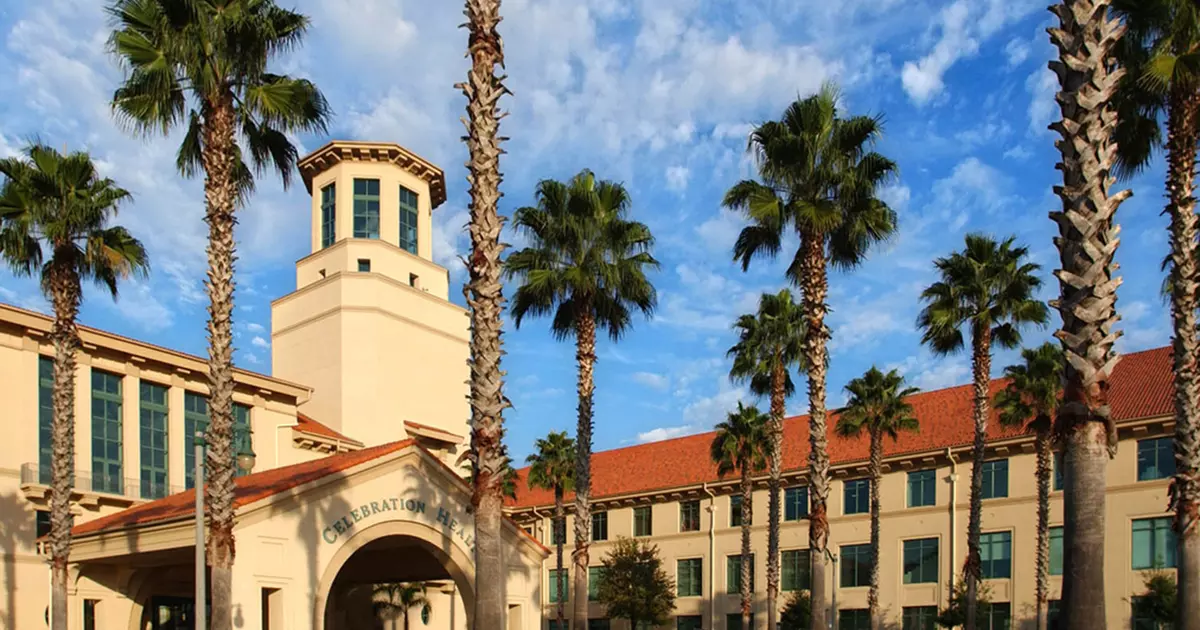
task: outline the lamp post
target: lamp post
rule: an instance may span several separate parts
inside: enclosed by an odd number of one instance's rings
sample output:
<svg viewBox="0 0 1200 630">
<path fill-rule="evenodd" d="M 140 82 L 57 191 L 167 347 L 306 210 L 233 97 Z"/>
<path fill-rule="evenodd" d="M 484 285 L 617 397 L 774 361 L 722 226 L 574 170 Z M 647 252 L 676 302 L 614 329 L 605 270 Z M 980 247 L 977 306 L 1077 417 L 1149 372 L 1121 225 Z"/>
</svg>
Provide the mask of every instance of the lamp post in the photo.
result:
<svg viewBox="0 0 1200 630">
<path fill-rule="evenodd" d="M 207 630 L 206 563 L 205 534 L 205 516 L 204 491 L 205 487 L 204 462 L 206 442 L 204 431 L 196 431 L 194 439 L 195 533 L 195 585 L 194 614 L 196 630 Z M 251 448 L 237 452 L 236 464 L 244 473 L 252 470 L 255 464 L 255 456 Z"/>
</svg>

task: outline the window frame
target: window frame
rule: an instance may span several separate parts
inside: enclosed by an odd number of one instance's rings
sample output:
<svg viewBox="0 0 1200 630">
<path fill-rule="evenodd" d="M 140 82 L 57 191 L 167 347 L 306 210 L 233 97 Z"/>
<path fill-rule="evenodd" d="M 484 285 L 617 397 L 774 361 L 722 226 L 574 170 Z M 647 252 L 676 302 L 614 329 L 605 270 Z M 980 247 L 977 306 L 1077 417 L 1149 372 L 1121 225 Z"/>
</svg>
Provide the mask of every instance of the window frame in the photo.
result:
<svg viewBox="0 0 1200 630">
<path fill-rule="evenodd" d="M 693 597 L 703 597 L 703 557 L 690 557 L 688 558 L 678 558 L 676 564 L 676 598 Z M 688 567 L 688 585 L 691 586 L 694 580 L 695 592 L 684 592 L 685 581 L 682 579 L 684 572 L 685 563 Z"/>
<path fill-rule="evenodd" d="M 739 494 L 734 494 L 730 496 L 730 503 L 729 511 L 730 513 L 729 524 L 730 528 L 741 527 L 742 524 L 741 519 L 742 514 L 741 507 L 744 497 Z M 748 524 L 753 525 L 753 516 L 751 513 L 751 522 Z"/>
<path fill-rule="evenodd" d="M 633 508 L 633 538 L 653 536 L 653 515 L 652 506 L 648 505 L 644 506 L 637 506 Z M 644 523 L 645 529 L 644 533 L 639 533 L 639 526 Z"/>
<path fill-rule="evenodd" d="M 679 501 L 679 532 L 697 532 L 701 530 L 700 504 L 699 499 L 687 499 Z M 694 526 L 689 527 L 689 525 L 694 517 Z"/>
<path fill-rule="evenodd" d="M 926 469 L 908 472 L 906 479 L 907 500 L 906 504 L 907 508 L 925 507 L 936 506 L 937 474 L 937 469 Z M 914 484 L 919 485 L 920 498 L 915 495 Z M 919 498 L 919 502 L 914 500 Z"/>
<path fill-rule="evenodd" d="M 869 514 L 870 510 L 870 488 L 871 480 L 868 478 L 859 478 L 857 479 L 850 479 L 843 481 L 843 515 Z M 853 492 L 854 498 L 853 510 L 852 512 L 851 496 Z"/>
<path fill-rule="evenodd" d="M 740 594 L 741 569 L 741 553 L 726 556 L 726 589 L 727 593 L 731 595 Z M 755 577 L 754 568 L 755 554 L 750 553 L 750 570 L 751 572 L 750 585 L 751 594 L 755 592 Z"/>
<path fill-rule="evenodd" d="M 572 587 L 570 579 L 570 568 L 564 566 L 562 570 L 564 574 L 562 582 L 562 593 L 558 592 L 559 582 L 557 578 L 558 569 L 554 568 L 548 569 L 547 578 L 547 593 L 548 603 L 553 604 L 560 603 L 559 597 L 562 603 L 569 603 Z"/>
<path fill-rule="evenodd" d="M 907 606 L 902 608 L 902 619 L 901 630 L 934 630 L 938 627 L 936 623 L 936 618 L 938 615 L 938 606 Z"/>
<path fill-rule="evenodd" d="M 1176 463 L 1174 457 L 1174 446 L 1172 438 L 1160 436 L 1138 440 L 1137 445 L 1137 482 L 1153 481 L 1172 478 L 1176 471 Z M 1153 456 L 1154 462 L 1146 461 Z M 1147 447 L 1153 451 L 1147 454 Z"/>
<path fill-rule="evenodd" d="M 1049 527 L 1048 534 L 1048 563 L 1047 570 L 1049 576 L 1061 576 L 1064 572 L 1064 542 L 1065 531 L 1063 525 Z M 1057 571 L 1056 568 L 1056 554 L 1057 556 Z"/>
<path fill-rule="evenodd" d="M 808 548 L 801 549 L 790 549 L 781 551 L 780 566 L 780 592 L 793 592 L 799 590 L 811 590 L 811 554 Z M 789 554 L 794 554 L 794 561 L 789 562 Z M 791 580 L 788 579 L 789 567 L 792 571 Z M 792 582 L 791 588 L 788 588 L 788 581 Z"/>
<path fill-rule="evenodd" d="M 806 485 L 786 488 L 784 492 L 784 522 L 796 522 L 805 519 L 809 516 L 809 487 Z"/>
<path fill-rule="evenodd" d="M 1013 534 L 1012 530 L 1000 530 L 989 532 L 985 532 L 980 534 L 981 579 L 1012 579 L 1013 553 L 1012 545 Z M 994 553 L 997 546 L 1002 549 L 1007 547 L 1006 569 L 1003 575 L 999 575 L 993 570 L 997 563 L 1003 560 L 989 557 Z"/>
<path fill-rule="evenodd" d="M 608 541 L 608 511 L 597 511 L 591 513 L 591 541 Z"/>
<path fill-rule="evenodd" d="M 415 192 L 400 184 L 398 205 L 399 213 L 398 225 L 399 229 L 398 242 L 400 248 L 414 255 L 418 254 L 419 234 L 419 195 Z M 411 204 L 406 201 L 406 194 L 411 197 Z M 411 240 L 407 235 L 407 231 L 411 231 Z M 411 222 L 410 226 L 405 224 Z"/>
<path fill-rule="evenodd" d="M 839 609 L 837 621 L 839 630 L 866 630 L 870 628 L 870 622 L 869 609 L 865 608 L 859 609 Z"/>
<path fill-rule="evenodd" d="M 605 569 L 605 566 L 588 566 L 588 602 L 598 601 L 598 592 L 599 582 Z"/>
<path fill-rule="evenodd" d="M 940 577 L 940 539 L 936 537 L 915 538 L 902 541 L 902 576 L 903 584 L 938 584 Z M 910 553 L 916 555 L 916 563 L 910 570 Z M 932 546 L 932 560 L 930 556 L 929 546 Z M 928 574 L 931 570 L 933 574 L 931 578 Z"/>
<path fill-rule="evenodd" d="M 38 391 L 38 483 L 45 485 L 50 485 L 52 481 L 53 447 L 53 414 L 54 358 L 39 354 L 37 379 Z"/>
<path fill-rule="evenodd" d="M 870 583 L 871 564 L 875 561 L 873 552 L 869 543 L 848 544 L 839 546 L 839 561 L 840 567 L 838 579 L 839 588 L 859 588 L 868 587 Z M 858 557 L 865 553 L 867 559 L 866 563 Z M 851 556 L 855 557 L 853 565 L 847 560 Z M 852 583 L 848 583 L 847 575 L 852 576 Z"/>
<path fill-rule="evenodd" d="M 1009 497 L 1009 462 L 1007 458 L 986 460 L 983 465 L 981 489 L 981 496 L 982 500 L 1005 498 Z"/>
<path fill-rule="evenodd" d="M 91 388 L 90 427 L 92 491 L 119 495 L 124 493 L 123 422 L 124 408 L 124 379 L 122 375 L 92 368 L 90 376 Z M 110 386 L 115 386 L 115 391 L 110 390 Z M 111 454 L 115 449 L 115 457 Z"/>
<path fill-rule="evenodd" d="M 336 242 L 336 180 L 322 187 L 320 192 L 321 232 L 321 248 L 327 248 Z"/>
<path fill-rule="evenodd" d="M 376 178 L 353 178 L 353 195 L 352 234 L 354 238 L 376 240 L 380 239 L 380 180 Z M 364 192 L 359 192 L 359 182 L 364 182 Z M 374 183 L 375 192 L 371 194 L 371 183 Z"/>
<path fill-rule="evenodd" d="M 1134 570 L 1174 569 L 1178 564 L 1177 541 L 1170 516 L 1131 519 L 1130 558 L 1130 566 Z M 1149 526 L 1145 531 L 1149 534 L 1149 542 L 1150 546 L 1148 552 L 1149 564 L 1138 565 L 1138 528 L 1139 524 L 1145 524 Z M 1161 551 L 1157 549 L 1160 544 L 1164 547 Z M 1164 558 L 1164 562 L 1159 562 L 1160 555 Z"/>
<path fill-rule="evenodd" d="M 169 397 L 169 386 L 144 380 L 139 380 L 139 468 L 140 496 L 144 499 L 160 499 L 170 494 L 169 479 L 169 430 L 170 420 Z"/>
</svg>

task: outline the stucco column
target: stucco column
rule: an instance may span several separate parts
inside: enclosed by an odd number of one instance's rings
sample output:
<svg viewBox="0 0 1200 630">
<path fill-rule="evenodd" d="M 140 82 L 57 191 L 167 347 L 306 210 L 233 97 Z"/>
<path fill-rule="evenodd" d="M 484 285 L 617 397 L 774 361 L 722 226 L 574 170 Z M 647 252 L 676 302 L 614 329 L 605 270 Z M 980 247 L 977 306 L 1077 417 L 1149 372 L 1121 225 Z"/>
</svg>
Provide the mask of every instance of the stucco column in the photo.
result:
<svg viewBox="0 0 1200 630">
<path fill-rule="evenodd" d="M 168 481 L 171 491 L 182 490 L 185 484 L 185 449 L 192 447 L 192 439 L 184 434 L 184 397 L 183 378 L 173 374 L 168 392 L 168 429 L 167 433 L 168 447 Z"/>
<path fill-rule="evenodd" d="M 91 424 L 91 357 L 81 352 L 77 352 L 75 415 L 75 462 L 73 470 L 86 476 L 87 482 L 83 483 L 77 478 L 76 485 L 81 490 L 91 492 L 93 487 L 91 480 Z"/>
<path fill-rule="evenodd" d="M 123 491 L 125 495 L 136 498 L 141 498 L 140 481 L 140 388 L 139 383 L 140 371 L 136 366 L 126 363 L 126 375 L 122 379 L 122 461 Z"/>
</svg>

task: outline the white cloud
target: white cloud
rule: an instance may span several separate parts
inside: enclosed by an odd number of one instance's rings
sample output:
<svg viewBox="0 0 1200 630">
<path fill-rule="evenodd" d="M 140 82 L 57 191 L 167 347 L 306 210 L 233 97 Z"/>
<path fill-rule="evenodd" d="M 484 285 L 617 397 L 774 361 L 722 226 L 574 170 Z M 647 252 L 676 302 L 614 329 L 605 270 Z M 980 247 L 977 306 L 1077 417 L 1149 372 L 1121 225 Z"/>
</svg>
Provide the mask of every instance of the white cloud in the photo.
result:
<svg viewBox="0 0 1200 630">
<path fill-rule="evenodd" d="M 963 354 L 935 358 L 923 349 L 919 355 L 912 355 L 897 363 L 887 364 L 886 369 L 898 369 L 908 382 L 924 391 L 929 391 L 963 384 L 969 381 L 971 370 L 969 357 Z"/>
<path fill-rule="evenodd" d="M 106 289 L 97 289 L 89 295 L 114 309 L 125 320 L 134 324 L 145 332 L 155 332 L 169 328 L 174 322 L 172 310 L 161 302 L 150 284 L 142 281 L 126 282 L 118 286 L 119 296 L 115 301 L 111 300 Z"/>
<path fill-rule="evenodd" d="M 631 379 L 638 383 L 655 390 L 664 391 L 669 387 L 669 379 L 666 375 L 648 372 L 636 372 L 631 375 Z"/>
<path fill-rule="evenodd" d="M 957 163 L 950 175 L 934 182 L 932 189 L 934 200 L 934 209 L 947 224 L 942 225 L 943 232 L 954 233 L 963 227 L 971 216 L 971 210 L 978 209 L 991 213 L 1000 210 L 1013 200 L 1010 191 L 1012 183 L 1008 175 L 972 156 Z"/>
<path fill-rule="evenodd" d="M 721 208 L 717 214 L 703 222 L 694 229 L 702 242 L 711 253 L 723 256 L 731 256 L 732 249 L 738 235 L 745 224 L 745 220 L 737 213 Z"/>
<path fill-rule="evenodd" d="M 1028 41 L 1018 38 L 1013 38 L 1007 44 L 1004 50 L 1009 67 L 1013 67 L 1021 64 L 1031 55 L 1031 47 Z"/>
<path fill-rule="evenodd" d="M 672 439 L 697 432 L 696 428 L 689 425 L 684 426 L 666 427 L 657 428 L 644 432 L 637 433 L 636 441 L 639 443 L 647 443 Z"/>
<path fill-rule="evenodd" d="M 1032 151 L 1024 145 L 1019 144 L 1007 149 L 1003 154 L 1003 158 L 1010 159 L 1021 161 L 1025 160 L 1032 156 Z"/>
<path fill-rule="evenodd" d="M 245 325 L 246 330 L 252 333 L 261 333 L 265 331 L 265 327 L 258 323 L 254 322 L 250 322 Z"/>
<path fill-rule="evenodd" d="M 901 211 L 906 208 L 911 197 L 911 191 L 909 187 L 898 183 L 893 183 L 881 189 L 878 195 L 880 199 L 886 203 L 894 210 Z"/>
<path fill-rule="evenodd" d="M 1026 89 L 1030 96 L 1030 102 L 1028 110 L 1030 132 L 1036 135 L 1041 134 L 1049 134 L 1047 127 L 1055 118 L 1058 113 L 1058 106 L 1055 100 L 1055 96 L 1059 88 L 1058 80 L 1054 73 L 1047 68 L 1040 68 L 1029 76 L 1026 81 Z"/>
<path fill-rule="evenodd" d="M 1150 306 L 1146 301 L 1135 300 L 1118 306 L 1118 310 L 1123 320 L 1129 323 L 1134 323 L 1144 318 L 1151 310 Z"/>
<path fill-rule="evenodd" d="M 674 165 L 667 168 L 665 173 L 666 185 L 669 190 L 676 192 L 682 192 L 687 188 L 690 175 L 689 169 L 684 166 Z"/>
<path fill-rule="evenodd" d="M 958 0 L 943 9 L 939 17 L 939 25 L 941 32 L 941 38 L 927 55 L 918 61 L 905 63 L 901 72 L 902 85 L 909 96 L 916 104 L 923 105 L 941 93 L 944 87 L 943 75 L 960 57 L 975 55 L 980 43 L 969 33 L 969 4 L 964 0 Z"/>
<path fill-rule="evenodd" d="M 435 262 L 448 269 L 452 278 L 461 278 L 466 270 L 459 257 L 469 249 L 469 237 L 465 229 L 470 217 L 466 209 L 452 207 L 447 204 L 434 211 L 432 226 L 432 247 Z M 513 234 L 510 230 L 505 236 Z"/>
<path fill-rule="evenodd" d="M 41 293 L 28 292 L 30 293 L 18 292 L 6 287 L 0 285 L 0 301 L 2 301 L 24 309 L 39 312 L 45 314 L 51 314 L 53 310 L 50 304 Z"/>
<path fill-rule="evenodd" d="M 270 342 L 260 336 L 256 336 L 252 338 L 251 344 L 255 347 L 265 349 L 270 347 Z"/>
</svg>

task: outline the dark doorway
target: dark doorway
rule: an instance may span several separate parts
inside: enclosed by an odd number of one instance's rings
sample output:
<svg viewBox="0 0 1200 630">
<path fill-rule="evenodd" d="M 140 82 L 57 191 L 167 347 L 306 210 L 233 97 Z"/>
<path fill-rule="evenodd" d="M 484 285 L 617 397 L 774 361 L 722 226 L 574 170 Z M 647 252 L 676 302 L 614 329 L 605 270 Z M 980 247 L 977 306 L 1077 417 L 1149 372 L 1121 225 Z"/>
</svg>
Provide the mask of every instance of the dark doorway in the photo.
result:
<svg viewBox="0 0 1200 630">
<path fill-rule="evenodd" d="M 150 614 L 151 630 L 195 630 L 194 605 L 194 598 L 160 596 L 156 596 L 151 599 L 151 609 Z"/>
</svg>

